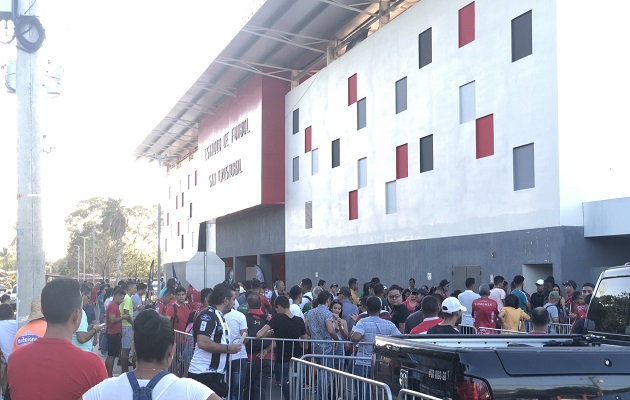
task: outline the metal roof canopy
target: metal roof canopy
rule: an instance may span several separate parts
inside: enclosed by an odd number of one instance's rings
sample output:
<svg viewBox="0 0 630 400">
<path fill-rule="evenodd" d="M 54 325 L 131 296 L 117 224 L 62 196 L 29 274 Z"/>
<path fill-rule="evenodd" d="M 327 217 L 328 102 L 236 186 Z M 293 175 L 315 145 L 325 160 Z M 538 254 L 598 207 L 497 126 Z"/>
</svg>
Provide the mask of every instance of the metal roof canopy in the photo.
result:
<svg viewBox="0 0 630 400">
<path fill-rule="evenodd" d="M 228 97 L 236 97 L 237 89 L 254 73 L 274 77 L 295 84 L 309 75 L 316 72 L 329 62 L 338 57 L 367 35 L 406 10 L 420 0 L 373 1 L 345 0 L 266 0 L 245 25 L 162 120 L 137 147 L 134 153 L 137 159 L 145 157 L 151 160 L 165 155 L 174 156 L 173 161 L 165 161 L 170 167 L 195 154 L 198 144 L 197 126 L 199 122 L 208 115 L 213 115 L 217 107 Z"/>
</svg>

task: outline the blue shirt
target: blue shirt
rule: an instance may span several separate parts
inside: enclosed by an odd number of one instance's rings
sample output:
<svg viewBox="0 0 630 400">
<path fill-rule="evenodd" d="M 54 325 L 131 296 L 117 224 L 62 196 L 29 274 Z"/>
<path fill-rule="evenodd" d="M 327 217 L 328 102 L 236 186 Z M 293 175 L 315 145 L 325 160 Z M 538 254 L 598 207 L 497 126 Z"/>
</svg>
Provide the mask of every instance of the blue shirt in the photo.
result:
<svg viewBox="0 0 630 400">
<path fill-rule="evenodd" d="M 373 343 L 376 335 L 398 335 L 401 333 L 398 329 L 391 321 L 382 319 L 378 316 L 369 316 L 359 320 L 353 328 L 353 332 L 357 332 L 363 336 L 358 344 L 357 357 L 366 357 L 371 359 L 373 351 Z M 357 359 L 355 364 L 367 366 L 371 365 L 371 360 L 367 360 Z"/>
<path fill-rule="evenodd" d="M 519 302 L 519 308 L 522 308 L 520 309 L 525 310 L 525 306 L 527 302 L 527 297 L 524 292 L 518 289 L 515 289 L 510 293 L 513 294 L 518 298 Z"/>
</svg>

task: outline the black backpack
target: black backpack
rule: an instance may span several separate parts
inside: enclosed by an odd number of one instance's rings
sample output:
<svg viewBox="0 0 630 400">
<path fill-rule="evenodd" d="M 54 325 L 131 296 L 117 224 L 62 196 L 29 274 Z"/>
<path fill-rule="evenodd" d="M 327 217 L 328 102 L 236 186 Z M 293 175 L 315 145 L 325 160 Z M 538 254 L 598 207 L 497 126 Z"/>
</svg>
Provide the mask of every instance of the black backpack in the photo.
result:
<svg viewBox="0 0 630 400">
<path fill-rule="evenodd" d="M 258 332 L 264 326 L 268 324 L 268 322 L 265 315 L 260 315 L 248 313 L 245 315 L 247 323 L 248 331 L 247 336 L 255 338 Z M 264 348 L 269 346 L 271 342 L 268 338 L 266 343 L 263 339 L 250 339 L 249 343 L 245 345 L 247 353 L 253 354 L 260 353 Z"/>
</svg>

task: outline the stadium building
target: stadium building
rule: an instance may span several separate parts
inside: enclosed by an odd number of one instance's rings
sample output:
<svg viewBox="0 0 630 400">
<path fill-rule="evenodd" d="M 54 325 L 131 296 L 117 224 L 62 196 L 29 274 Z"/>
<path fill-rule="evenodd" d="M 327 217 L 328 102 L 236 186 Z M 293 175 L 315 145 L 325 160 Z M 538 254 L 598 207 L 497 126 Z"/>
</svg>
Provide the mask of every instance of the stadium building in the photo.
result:
<svg viewBox="0 0 630 400">
<path fill-rule="evenodd" d="M 620 49 L 628 31 L 622 13 L 599 6 L 579 8 L 574 3 L 537 0 L 515 2 L 440 0 L 370 2 L 360 6 L 349 0 L 269 0 L 260 2 L 252 16 L 191 88 L 137 148 L 137 157 L 177 156 L 163 160 L 168 168 L 162 193 L 164 223 L 161 238 L 166 273 L 172 266 L 183 274 L 194 255 L 216 253 L 225 265 L 211 266 L 235 281 L 260 276 L 268 283 L 278 278 L 296 285 L 304 276 L 344 285 L 351 275 L 363 282 L 378 275 L 384 283 L 404 283 L 413 276 L 419 284 L 436 285 L 443 277 L 453 281 L 451 289 L 463 288 L 463 280 L 470 275 L 485 283 L 495 275 L 525 275 L 525 288 L 532 291 L 534 281 L 554 274 L 557 280 L 595 281 L 602 268 L 630 261 L 630 166 L 626 160 L 630 135 L 626 114 L 630 81 L 622 79 L 630 66 Z"/>
</svg>

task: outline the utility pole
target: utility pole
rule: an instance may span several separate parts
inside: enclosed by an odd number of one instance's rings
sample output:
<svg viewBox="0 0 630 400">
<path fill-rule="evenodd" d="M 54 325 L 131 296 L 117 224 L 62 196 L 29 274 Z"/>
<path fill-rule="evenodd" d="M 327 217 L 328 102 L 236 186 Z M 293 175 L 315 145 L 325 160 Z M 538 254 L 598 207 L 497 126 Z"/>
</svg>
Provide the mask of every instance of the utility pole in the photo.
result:
<svg viewBox="0 0 630 400">
<path fill-rule="evenodd" d="M 87 237 L 82 236 L 78 236 L 78 237 L 83 239 L 83 278 L 84 282 L 86 279 L 86 259 L 85 255 L 86 251 L 86 241 Z"/>
<path fill-rule="evenodd" d="M 96 224 L 92 223 L 92 272 L 93 272 L 92 281 L 93 285 L 95 282 L 95 225 Z"/>
<path fill-rule="evenodd" d="M 158 227 L 157 225 L 158 242 L 157 251 L 158 249 L 157 260 L 157 280 L 156 278 L 158 293 L 159 293 L 160 286 L 161 272 L 161 201 L 158 201 Z M 174 155 L 169 155 L 163 154 L 159 155 L 155 154 L 149 154 L 151 155 L 144 154 L 148 157 L 158 161 L 158 165 L 161 172 L 162 160 L 178 157 Z"/>
<path fill-rule="evenodd" d="M 37 0 L 17 0 L 17 7 L 14 11 L 15 34 L 18 39 L 16 70 L 17 75 L 16 86 L 17 103 L 18 163 L 17 195 L 18 211 L 16 227 L 17 231 L 17 282 L 18 286 L 17 321 L 20 327 L 27 322 L 33 298 L 40 295 L 45 283 L 45 258 L 42 233 L 40 165 L 42 152 L 41 145 L 41 135 L 39 127 L 41 86 L 38 50 L 44 39 L 45 33 L 38 19 L 34 17 L 37 13 Z"/>
</svg>

